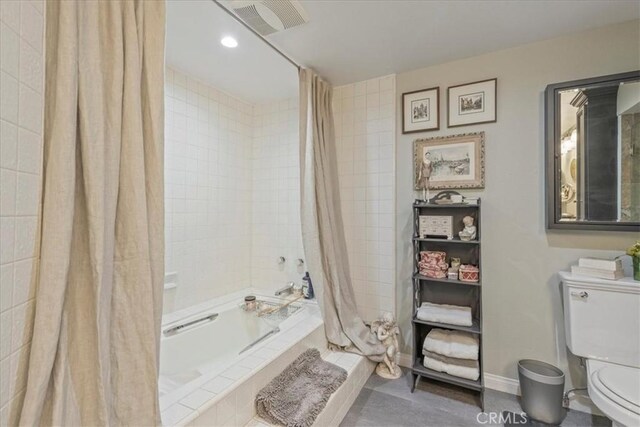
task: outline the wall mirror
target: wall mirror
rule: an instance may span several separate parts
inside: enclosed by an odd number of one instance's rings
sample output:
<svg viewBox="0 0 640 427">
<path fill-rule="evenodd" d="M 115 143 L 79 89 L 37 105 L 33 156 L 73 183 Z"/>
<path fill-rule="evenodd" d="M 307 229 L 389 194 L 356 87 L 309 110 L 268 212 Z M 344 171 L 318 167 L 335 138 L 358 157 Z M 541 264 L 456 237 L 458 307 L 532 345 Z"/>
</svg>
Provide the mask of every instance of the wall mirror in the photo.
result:
<svg viewBox="0 0 640 427">
<path fill-rule="evenodd" d="M 545 95 L 546 141 L 546 206 L 547 228 L 634 231 L 640 231 L 640 71 L 625 73 L 547 85 Z"/>
</svg>

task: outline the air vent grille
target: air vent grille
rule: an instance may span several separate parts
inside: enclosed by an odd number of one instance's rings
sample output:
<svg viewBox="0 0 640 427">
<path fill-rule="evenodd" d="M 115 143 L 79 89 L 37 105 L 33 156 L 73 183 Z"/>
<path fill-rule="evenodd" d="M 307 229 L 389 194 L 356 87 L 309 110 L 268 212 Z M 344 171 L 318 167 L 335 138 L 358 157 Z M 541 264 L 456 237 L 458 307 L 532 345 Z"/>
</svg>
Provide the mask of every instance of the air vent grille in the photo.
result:
<svg viewBox="0 0 640 427">
<path fill-rule="evenodd" d="M 243 21 L 257 32 L 263 36 L 267 36 L 276 32 L 298 26 L 308 22 L 308 15 L 297 0 L 234 0 L 230 2 L 230 9 Z"/>
<path fill-rule="evenodd" d="M 297 26 L 307 22 L 296 7 L 292 3 L 291 1 L 285 0 L 271 0 L 262 2 L 278 16 L 282 22 L 285 30 L 286 29 Z"/>
</svg>

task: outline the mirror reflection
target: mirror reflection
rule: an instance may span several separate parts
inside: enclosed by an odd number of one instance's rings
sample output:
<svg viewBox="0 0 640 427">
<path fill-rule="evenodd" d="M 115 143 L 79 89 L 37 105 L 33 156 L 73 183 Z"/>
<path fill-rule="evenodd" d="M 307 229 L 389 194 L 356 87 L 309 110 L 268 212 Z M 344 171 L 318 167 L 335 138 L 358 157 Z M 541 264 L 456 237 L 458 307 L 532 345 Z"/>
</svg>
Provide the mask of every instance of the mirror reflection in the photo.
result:
<svg viewBox="0 0 640 427">
<path fill-rule="evenodd" d="M 618 82 L 563 90 L 559 92 L 560 186 L 559 190 L 561 222 L 584 221 L 640 222 L 640 82 L 616 83 Z"/>
</svg>

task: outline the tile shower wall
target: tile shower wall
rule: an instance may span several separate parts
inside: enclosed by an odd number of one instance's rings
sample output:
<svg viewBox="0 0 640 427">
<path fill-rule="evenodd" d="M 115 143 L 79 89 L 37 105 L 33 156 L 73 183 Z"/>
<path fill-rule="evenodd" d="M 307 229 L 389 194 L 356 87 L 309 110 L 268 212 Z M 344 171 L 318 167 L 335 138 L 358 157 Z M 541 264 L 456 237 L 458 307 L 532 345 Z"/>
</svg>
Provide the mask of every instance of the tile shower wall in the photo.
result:
<svg viewBox="0 0 640 427">
<path fill-rule="evenodd" d="M 33 318 L 34 283 L 31 278 L 37 261 L 35 255 L 37 220 L 40 197 L 41 169 L 42 160 L 44 61 L 43 55 L 44 5 L 42 1 L 23 2 L 2 0 L 0 4 L 1 75 L 0 82 L 0 243 L 0 425 L 16 425 L 17 412 L 20 408 L 26 382 L 26 364 L 29 352 Z"/>
<path fill-rule="evenodd" d="M 166 137 L 165 146 L 166 273 L 177 272 L 177 286 L 174 296 L 165 293 L 167 303 L 173 303 L 173 309 L 179 309 L 236 290 L 250 286 L 251 222 L 251 193 L 252 105 L 205 85 L 178 71 L 168 69 L 166 75 Z"/>
<path fill-rule="evenodd" d="M 361 317 L 366 320 L 374 320 L 382 310 L 395 313 L 394 215 L 395 119 L 395 76 L 391 75 L 335 88 L 334 96 L 334 114 L 336 129 L 339 175 L 343 215 L 353 284 Z"/>
<path fill-rule="evenodd" d="M 252 196 L 252 285 L 256 287 L 272 290 L 283 286 L 290 281 L 300 282 L 305 270 L 304 264 L 300 267 L 297 260 L 304 258 L 301 233 L 300 213 L 298 99 L 294 98 L 287 100 L 254 106 L 254 114 L 252 171 L 253 175 Z M 285 264 L 278 264 L 277 259 L 281 256 L 286 259 Z"/>
</svg>

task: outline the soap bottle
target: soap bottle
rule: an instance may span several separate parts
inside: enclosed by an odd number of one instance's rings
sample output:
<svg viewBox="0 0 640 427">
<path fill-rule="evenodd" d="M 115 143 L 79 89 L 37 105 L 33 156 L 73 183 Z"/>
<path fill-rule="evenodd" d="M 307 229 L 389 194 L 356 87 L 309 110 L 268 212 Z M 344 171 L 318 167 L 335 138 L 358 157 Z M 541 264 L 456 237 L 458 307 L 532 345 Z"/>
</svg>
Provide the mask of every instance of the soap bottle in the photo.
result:
<svg viewBox="0 0 640 427">
<path fill-rule="evenodd" d="M 314 292 L 312 283 L 308 272 L 305 272 L 305 276 L 302 278 L 303 286 L 303 294 L 305 299 L 313 299 L 314 297 Z"/>
</svg>

